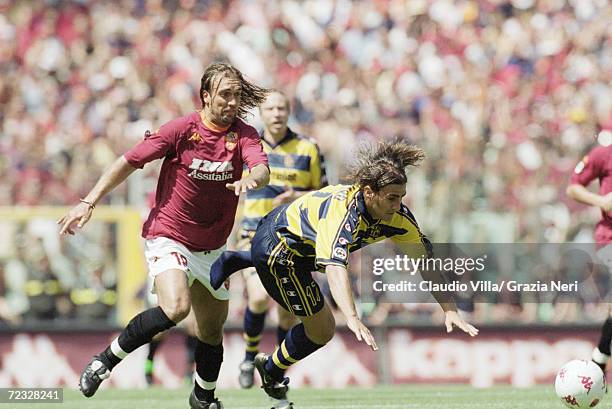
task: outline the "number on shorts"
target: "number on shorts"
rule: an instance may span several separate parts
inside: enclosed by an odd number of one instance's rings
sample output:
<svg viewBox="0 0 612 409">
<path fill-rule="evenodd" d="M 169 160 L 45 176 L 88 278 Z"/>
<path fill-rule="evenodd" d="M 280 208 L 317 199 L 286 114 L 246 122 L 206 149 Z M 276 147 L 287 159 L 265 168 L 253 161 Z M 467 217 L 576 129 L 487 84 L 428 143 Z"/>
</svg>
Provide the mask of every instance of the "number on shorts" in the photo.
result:
<svg viewBox="0 0 612 409">
<path fill-rule="evenodd" d="M 188 263 L 186 257 L 181 254 L 177 252 L 172 252 L 171 254 L 175 256 L 177 260 L 178 263 L 183 267 L 187 267 Z"/>
<path fill-rule="evenodd" d="M 308 297 L 310 300 L 312 306 L 316 306 L 319 301 L 321 300 L 321 296 L 317 286 L 315 285 L 311 285 L 306 288 L 306 293 Z"/>
</svg>

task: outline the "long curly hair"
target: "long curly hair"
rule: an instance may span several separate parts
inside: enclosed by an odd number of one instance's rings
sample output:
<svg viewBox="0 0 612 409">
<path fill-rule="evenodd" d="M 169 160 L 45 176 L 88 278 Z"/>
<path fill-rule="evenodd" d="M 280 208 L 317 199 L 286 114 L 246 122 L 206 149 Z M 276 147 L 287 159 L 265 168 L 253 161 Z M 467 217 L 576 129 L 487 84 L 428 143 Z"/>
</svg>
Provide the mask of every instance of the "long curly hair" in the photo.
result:
<svg viewBox="0 0 612 409">
<path fill-rule="evenodd" d="M 369 185 L 376 193 L 384 187 L 391 184 L 405 184 L 407 181 L 406 168 L 410 166 L 418 166 L 425 157 L 424 151 L 417 146 L 409 144 L 401 137 L 397 137 L 390 141 L 381 142 L 375 145 L 369 144 L 363 145 L 358 148 L 354 164 L 348 168 L 348 175 L 352 182 L 357 184 L 362 188 Z"/>
<path fill-rule="evenodd" d="M 220 82 L 214 80 L 220 76 L 231 75 L 240 81 L 242 90 L 240 103 L 237 109 L 237 116 L 244 120 L 250 109 L 257 107 L 264 101 L 269 91 L 266 88 L 260 87 L 246 80 L 241 72 L 233 66 L 229 64 L 221 62 L 216 62 L 209 65 L 206 69 L 201 79 L 200 98 L 203 107 L 205 104 L 203 94 L 205 91 L 212 95 L 216 92 L 216 88 L 219 86 Z"/>
</svg>

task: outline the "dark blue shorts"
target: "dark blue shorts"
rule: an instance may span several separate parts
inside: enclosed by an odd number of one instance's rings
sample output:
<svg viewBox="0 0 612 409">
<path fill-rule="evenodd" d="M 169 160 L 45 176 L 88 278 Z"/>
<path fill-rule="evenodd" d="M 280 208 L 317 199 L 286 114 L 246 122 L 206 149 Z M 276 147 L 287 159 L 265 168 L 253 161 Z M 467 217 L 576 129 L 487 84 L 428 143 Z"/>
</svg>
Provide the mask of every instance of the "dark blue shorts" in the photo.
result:
<svg viewBox="0 0 612 409">
<path fill-rule="evenodd" d="M 275 218 L 286 206 L 282 206 L 274 210 L 261 220 L 251 244 L 251 257 L 260 279 L 268 294 L 285 309 L 297 316 L 312 316 L 321 310 L 324 305 L 324 299 L 318 285 L 312 277 L 312 262 L 305 259 L 286 245 L 275 229 Z"/>
</svg>

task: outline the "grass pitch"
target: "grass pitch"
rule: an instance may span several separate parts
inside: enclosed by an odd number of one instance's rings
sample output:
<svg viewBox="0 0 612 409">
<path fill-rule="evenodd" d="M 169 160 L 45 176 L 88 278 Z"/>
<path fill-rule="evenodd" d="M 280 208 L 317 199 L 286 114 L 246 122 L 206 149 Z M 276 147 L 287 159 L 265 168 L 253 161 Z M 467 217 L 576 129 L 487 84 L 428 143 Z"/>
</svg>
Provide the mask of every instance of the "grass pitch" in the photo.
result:
<svg viewBox="0 0 612 409">
<path fill-rule="evenodd" d="M 361 388 L 351 388 L 335 390 L 327 390 L 303 388 L 290 391 L 289 397 L 294 403 L 296 409 L 471 409 L 564 409 L 563 404 L 557 399 L 552 385 L 521 389 L 505 386 L 501 386 L 485 389 L 478 389 L 462 385 L 407 385 L 405 386 L 382 386 L 369 389 Z M 87 399 L 74 390 L 64 390 L 64 404 L 18 404 L 17 409 L 48 407 L 62 409 L 189 409 L 188 400 L 190 389 L 186 388 L 171 390 L 159 388 L 153 388 L 144 390 L 100 390 L 94 397 Z M 257 386 L 250 390 L 220 390 L 218 394 L 226 409 L 269 409 L 271 406 L 267 397 Z M 607 397 L 596 408 L 612 408 L 612 398 Z"/>
</svg>

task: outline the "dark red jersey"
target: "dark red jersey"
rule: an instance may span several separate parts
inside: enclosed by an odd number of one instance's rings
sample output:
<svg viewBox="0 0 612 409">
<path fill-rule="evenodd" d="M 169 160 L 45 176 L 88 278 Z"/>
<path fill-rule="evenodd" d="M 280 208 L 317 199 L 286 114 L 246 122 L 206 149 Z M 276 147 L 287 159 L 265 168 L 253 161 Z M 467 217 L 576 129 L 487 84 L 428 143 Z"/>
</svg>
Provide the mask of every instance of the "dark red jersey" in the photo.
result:
<svg viewBox="0 0 612 409">
<path fill-rule="evenodd" d="M 124 155 L 129 164 L 138 168 L 155 159 L 164 158 L 159 177 L 154 205 L 144 226 L 142 233 L 144 238 L 165 237 L 178 241 L 194 251 L 210 250 L 220 248 L 227 240 L 233 225 L 238 199 L 233 190 L 228 190 L 225 185 L 240 179 L 244 163 L 250 169 L 259 164 L 268 164 L 257 131 L 238 118 L 227 131 L 217 132 L 207 129 L 197 111 L 186 116 L 169 121 L 156 132 L 146 134 L 145 139 Z"/>
<path fill-rule="evenodd" d="M 579 184 L 586 187 L 596 178 L 599 182 L 599 194 L 602 195 L 612 192 L 612 145 L 607 146 L 598 146 L 588 153 L 576 167 L 571 179 L 571 184 Z M 596 227 L 595 234 L 596 242 L 601 244 L 608 243 L 612 243 L 612 212 L 606 213 L 602 211 L 602 218 Z"/>
</svg>

